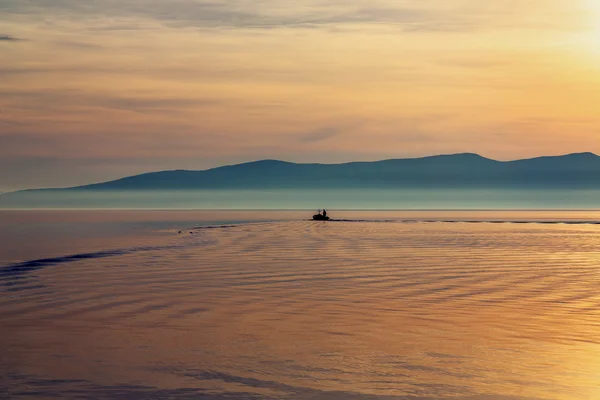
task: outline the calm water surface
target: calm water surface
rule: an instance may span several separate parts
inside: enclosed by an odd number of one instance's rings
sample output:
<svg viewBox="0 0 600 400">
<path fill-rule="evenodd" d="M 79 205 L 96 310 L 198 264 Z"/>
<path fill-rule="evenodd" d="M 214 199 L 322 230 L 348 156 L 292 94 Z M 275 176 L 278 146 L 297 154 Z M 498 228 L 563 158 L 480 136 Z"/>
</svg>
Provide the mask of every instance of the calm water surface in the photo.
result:
<svg viewBox="0 0 600 400">
<path fill-rule="evenodd" d="M 330 212 L 341 221 L 321 222 L 306 221 L 307 212 L 112 211 L 0 211 L 0 397 L 16 398 L 279 399 L 433 400 L 600 399 L 600 224 L 600 212 L 490 212 Z"/>
</svg>

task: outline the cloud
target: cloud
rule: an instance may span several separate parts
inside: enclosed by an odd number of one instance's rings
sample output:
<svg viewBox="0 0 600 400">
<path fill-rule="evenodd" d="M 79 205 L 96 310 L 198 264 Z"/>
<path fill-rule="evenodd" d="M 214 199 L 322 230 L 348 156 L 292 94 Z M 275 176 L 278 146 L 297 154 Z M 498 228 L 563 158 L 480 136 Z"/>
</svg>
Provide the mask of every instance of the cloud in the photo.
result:
<svg viewBox="0 0 600 400">
<path fill-rule="evenodd" d="M 532 28 L 571 29 L 577 26 L 574 16 L 578 13 L 563 0 L 533 0 L 525 3 L 520 0 L 510 0 L 489 4 L 478 1 L 436 0 L 426 2 L 414 0 L 404 1 L 400 4 L 384 1 L 347 0 L 336 2 L 320 0 L 314 1 L 302 0 L 298 2 L 282 4 L 274 0 L 249 1 L 245 0 L 138 0 L 125 2 L 118 0 L 105 0 L 101 2 L 74 0 L 32 0 L 25 2 L 17 0 L 8 0 L 3 8 L 5 12 L 25 15 L 46 14 L 78 20 L 83 16 L 96 23 L 104 18 L 104 27 L 95 26 L 90 29 L 126 30 L 145 29 L 144 24 L 139 25 L 139 19 L 157 21 L 165 25 L 175 27 L 255 29 L 292 28 L 327 28 L 348 25 L 388 25 L 410 32 L 454 32 L 487 30 L 497 28 L 527 27 Z"/>
<path fill-rule="evenodd" d="M 438 19 L 437 12 L 423 8 L 410 1 L 407 7 L 401 6 L 353 1 L 345 1 L 334 3 L 323 1 L 312 2 L 302 1 L 293 6 L 283 7 L 273 0 L 265 0 L 256 2 L 242 1 L 172 0 L 168 2 L 161 0 L 142 0 L 127 2 L 108 0 L 101 2 L 93 2 L 69 0 L 32 0 L 25 3 L 14 0 L 9 0 L 4 10 L 18 14 L 33 15 L 39 14 L 52 15 L 79 20 L 82 16 L 92 18 L 94 23 L 89 26 L 90 30 L 128 30 L 147 29 L 146 25 L 130 20 L 138 18 L 156 21 L 171 27 L 258 29 L 293 28 L 328 28 L 342 25 L 365 24 L 406 26 L 407 30 L 411 30 L 418 26 L 422 29 L 430 23 L 436 25 L 430 18 Z M 97 27 L 98 20 L 104 18 L 106 23 Z"/>
<path fill-rule="evenodd" d="M 146 96 L 103 94 L 72 90 L 0 90 L 0 96 L 11 99 L 13 108 L 22 108 L 32 110 L 52 110 L 71 109 L 71 113 L 75 108 L 84 107 L 90 107 L 134 112 L 139 113 L 153 113 L 158 111 L 173 112 L 180 110 L 186 110 L 221 105 L 227 101 L 219 98 L 199 97 L 189 98 L 158 96 Z M 57 109 L 56 104 L 60 104 L 62 106 Z"/>
<path fill-rule="evenodd" d="M 15 37 L 10 35 L 0 35 L 0 42 L 15 42 L 22 41 L 25 39 Z"/>
<path fill-rule="evenodd" d="M 161 110 L 172 112 L 181 109 L 187 109 L 219 105 L 225 101 L 219 99 L 205 98 L 194 98 L 190 99 L 182 98 L 153 98 L 131 97 L 117 97 L 111 96 L 94 98 L 88 95 L 86 100 L 95 105 L 104 108 L 123 110 L 142 113 L 147 112 L 155 112 Z"/>
<path fill-rule="evenodd" d="M 342 131 L 341 128 L 335 127 L 328 127 L 324 128 L 318 129 L 303 135 L 299 137 L 299 142 L 308 143 L 312 143 L 324 141 L 339 135 Z"/>
</svg>

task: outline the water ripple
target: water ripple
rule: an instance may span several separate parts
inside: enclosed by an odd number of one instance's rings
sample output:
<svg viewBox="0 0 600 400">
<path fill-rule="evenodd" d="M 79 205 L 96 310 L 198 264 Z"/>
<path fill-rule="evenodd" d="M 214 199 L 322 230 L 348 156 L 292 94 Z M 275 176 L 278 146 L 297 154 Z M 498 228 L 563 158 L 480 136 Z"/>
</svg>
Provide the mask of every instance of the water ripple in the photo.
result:
<svg viewBox="0 0 600 400">
<path fill-rule="evenodd" d="M 310 221 L 277 222 L 199 227 L 180 235 L 173 233 L 170 244 L 93 252 L 21 262 L 0 268 L 0 317 L 3 322 L 2 360 L 11 367 L 0 381 L 16 397 L 172 398 L 349 399 L 535 399 L 571 400 L 594 397 L 600 365 L 600 276 L 598 250 L 600 231 L 595 223 L 564 222 L 492 223 L 497 221 L 429 221 L 342 222 L 325 223 Z"/>
</svg>

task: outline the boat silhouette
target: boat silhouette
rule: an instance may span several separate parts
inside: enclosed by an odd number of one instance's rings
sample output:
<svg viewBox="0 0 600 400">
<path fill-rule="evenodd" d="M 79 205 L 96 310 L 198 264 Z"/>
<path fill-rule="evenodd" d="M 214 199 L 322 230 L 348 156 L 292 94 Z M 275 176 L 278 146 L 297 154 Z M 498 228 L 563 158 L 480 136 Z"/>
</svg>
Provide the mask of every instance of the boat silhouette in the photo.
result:
<svg viewBox="0 0 600 400">
<path fill-rule="evenodd" d="M 322 213 L 320 209 L 317 214 L 313 215 L 313 220 L 317 220 L 326 221 L 330 220 L 330 218 L 327 214 L 326 210 L 322 210 L 324 211 Z"/>
</svg>

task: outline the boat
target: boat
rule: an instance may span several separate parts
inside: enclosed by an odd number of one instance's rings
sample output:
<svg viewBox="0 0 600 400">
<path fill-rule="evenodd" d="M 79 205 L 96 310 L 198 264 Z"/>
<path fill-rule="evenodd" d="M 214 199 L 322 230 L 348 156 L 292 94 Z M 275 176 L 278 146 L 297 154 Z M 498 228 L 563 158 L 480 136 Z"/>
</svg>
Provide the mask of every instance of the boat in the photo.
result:
<svg viewBox="0 0 600 400">
<path fill-rule="evenodd" d="M 323 210 L 322 213 L 319 209 L 317 214 L 313 215 L 313 220 L 327 221 L 331 219 L 330 218 L 327 214 L 326 210 Z"/>
</svg>

